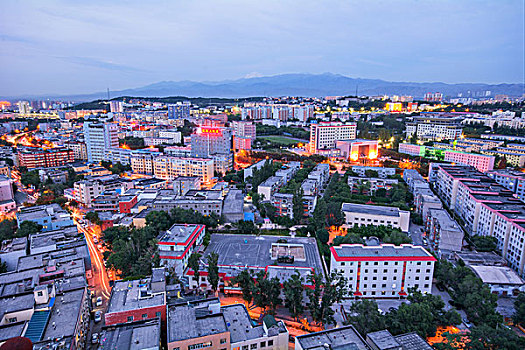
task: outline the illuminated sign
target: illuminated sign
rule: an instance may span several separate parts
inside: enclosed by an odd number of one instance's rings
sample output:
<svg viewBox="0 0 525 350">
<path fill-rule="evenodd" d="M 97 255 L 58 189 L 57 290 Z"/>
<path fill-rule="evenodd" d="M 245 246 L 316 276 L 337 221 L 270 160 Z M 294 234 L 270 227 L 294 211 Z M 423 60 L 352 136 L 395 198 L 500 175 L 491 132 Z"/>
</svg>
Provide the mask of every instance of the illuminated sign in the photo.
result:
<svg viewBox="0 0 525 350">
<path fill-rule="evenodd" d="M 222 133 L 221 129 L 217 128 L 205 127 L 201 127 L 200 129 L 200 133 L 203 134 L 218 135 L 222 135 Z"/>
</svg>

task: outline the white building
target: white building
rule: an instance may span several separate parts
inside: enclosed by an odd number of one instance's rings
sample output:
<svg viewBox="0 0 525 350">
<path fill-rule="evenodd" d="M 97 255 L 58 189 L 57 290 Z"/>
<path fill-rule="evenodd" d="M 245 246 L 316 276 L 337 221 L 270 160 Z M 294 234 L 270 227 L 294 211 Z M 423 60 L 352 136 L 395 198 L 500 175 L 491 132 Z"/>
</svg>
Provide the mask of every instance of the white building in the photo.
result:
<svg viewBox="0 0 525 350">
<path fill-rule="evenodd" d="M 85 141 L 87 150 L 88 161 L 91 163 L 96 163 L 104 160 L 105 155 L 110 148 L 119 148 L 118 133 L 118 124 L 104 123 L 84 122 L 83 128 Z"/>
<path fill-rule="evenodd" d="M 310 130 L 310 140 L 309 147 L 311 153 L 317 153 L 324 150 L 330 150 L 336 148 L 336 141 L 341 140 L 350 140 L 356 138 L 357 130 L 357 124 L 353 123 L 328 122 L 326 123 L 322 122 L 318 124 L 312 124 Z"/>
<path fill-rule="evenodd" d="M 182 276 L 187 266 L 189 258 L 193 252 L 195 248 L 201 244 L 206 233 L 205 226 L 203 225 L 175 224 L 168 230 L 160 234 L 157 239 L 158 252 L 161 264 L 170 268 L 173 268 L 175 273 L 179 276 Z"/>
<path fill-rule="evenodd" d="M 349 203 L 342 203 L 342 211 L 345 217 L 345 225 L 348 227 L 373 225 L 374 226 L 389 226 L 393 228 L 398 229 L 404 232 L 408 232 L 410 220 L 410 212 L 394 207 L 390 207 L 370 205 Z"/>
<path fill-rule="evenodd" d="M 413 121 L 406 124 L 406 137 L 409 138 L 415 134 L 419 140 L 451 140 L 460 139 L 462 132 L 462 128 L 461 124 L 462 118 L 456 117 L 449 117 L 430 115 L 423 115 L 418 117 L 414 117 Z"/>
<path fill-rule="evenodd" d="M 153 158 L 153 169 L 155 177 L 167 180 L 172 180 L 180 176 L 196 176 L 200 177 L 203 183 L 210 183 L 210 182 L 214 175 L 214 160 L 205 158 L 188 158 L 165 156 L 161 156 Z"/>
<path fill-rule="evenodd" d="M 398 246 L 387 244 L 376 246 L 366 246 L 359 244 L 342 244 L 344 245 L 331 247 L 331 257 L 330 272 L 340 271 L 348 281 L 348 288 L 354 292 L 354 296 L 361 296 L 367 298 L 397 298 L 406 296 L 408 289 L 414 287 L 424 293 L 431 293 L 433 272 L 436 259 L 422 247 L 409 244 Z"/>
</svg>

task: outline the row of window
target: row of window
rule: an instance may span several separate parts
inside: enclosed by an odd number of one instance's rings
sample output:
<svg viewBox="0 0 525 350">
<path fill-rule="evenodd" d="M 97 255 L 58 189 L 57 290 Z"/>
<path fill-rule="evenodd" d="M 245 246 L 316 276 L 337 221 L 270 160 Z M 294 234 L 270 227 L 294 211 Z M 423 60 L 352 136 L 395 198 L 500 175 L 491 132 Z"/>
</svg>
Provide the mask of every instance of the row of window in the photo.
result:
<svg viewBox="0 0 525 350">
<path fill-rule="evenodd" d="M 133 322 L 134 320 L 134 316 L 128 316 L 127 318 L 127 322 Z M 160 312 L 156 312 L 155 315 L 155 317 L 161 317 L 162 315 L 162 313 Z M 146 313 L 144 314 L 142 314 L 142 319 L 146 319 L 148 318 L 148 314 Z"/>
<path fill-rule="evenodd" d="M 258 344 L 259 343 L 253 343 L 249 345 L 244 345 L 242 346 L 242 350 L 254 350 L 258 348 L 259 347 L 260 348 L 273 347 L 275 341 L 271 340 L 266 341 L 263 341 Z M 241 350 L 241 348 L 239 347 L 234 347 L 233 350 Z"/>
</svg>

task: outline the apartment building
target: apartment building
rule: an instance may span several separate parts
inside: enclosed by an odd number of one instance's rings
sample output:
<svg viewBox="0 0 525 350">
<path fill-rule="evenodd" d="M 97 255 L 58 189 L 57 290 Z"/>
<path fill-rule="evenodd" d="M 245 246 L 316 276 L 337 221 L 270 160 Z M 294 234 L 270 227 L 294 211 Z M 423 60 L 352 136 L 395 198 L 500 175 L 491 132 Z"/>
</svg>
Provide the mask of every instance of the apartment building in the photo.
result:
<svg viewBox="0 0 525 350">
<path fill-rule="evenodd" d="M 73 155 L 75 160 L 86 161 L 88 160 L 87 148 L 85 143 L 83 142 L 76 142 L 70 141 L 66 143 L 65 142 L 64 147 L 65 147 L 72 150 L 73 151 Z"/>
<path fill-rule="evenodd" d="M 525 173 L 517 171 L 510 169 L 502 169 L 498 170 L 493 170 L 488 172 L 487 176 L 496 181 L 497 183 L 510 190 L 521 200 L 525 201 Z"/>
<path fill-rule="evenodd" d="M 113 192 L 117 189 L 121 189 L 122 193 L 129 189 L 133 188 L 133 181 L 123 178 L 121 178 L 117 175 L 108 175 L 106 176 L 94 177 L 75 182 L 72 194 L 72 199 L 82 204 L 87 207 L 90 207 L 94 199 L 105 192 Z"/>
<path fill-rule="evenodd" d="M 486 172 L 491 170 L 494 168 L 495 156 L 489 155 L 490 153 L 481 154 L 469 153 L 451 150 L 446 150 L 444 153 L 444 161 L 454 163 L 461 165 L 467 165 L 472 166 L 478 170 L 482 172 Z M 490 151 L 482 151 L 485 152 L 492 152 Z M 525 158 L 523 158 L 524 163 L 525 162 Z"/>
<path fill-rule="evenodd" d="M 93 163 L 97 163 L 105 159 L 106 154 L 110 148 L 119 148 L 118 133 L 118 125 L 112 123 L 84 122 L 83 127 L 84 136 L 87 149 L 87 157 L 89 162 Z"/>
<path fill-rule="evenodd" d="M 161 233 L 157 238 L 157 246 L 160 260 L 162 265 L 174 270 L 174 271 L 178 276 L 182 276 L 187 266 L 189 258 L 193 252 L 195 248 L 201 244 L 206 232 L 204 225 L 180 224 L 174 224 L 171 228 L 166 231 Z"/>
<path fill-rule="evenodd" d="M 29 169 L 39 168 L 60 167 L 74 162 L 75 160 L 73 151 L 64 147 L 58 147 L 49 149 L 28 148 L 17 151 L 17 158 L 18 166 L 22 167 L 23 166 Z"/>
<path fill-rule="evenodd" d="M 447 211 L 443 209 L 432 209 L 429 210 L 425 223 L 427 235 L 429 242 L 430 248 L 437 254 L 439 258 L 450 258 L 457 252 L 462 251 L 464 234 L 463 231 L 457 222 L 451 218 Z"/>
<path fill-rule="evenodd" d="M 410 220 L 410 212 L 394 207 L 390 207 L 370 205 L 350 203 L 342 203 L 342 212 L 345 218 L 345 226 L 348 227 L 373 225 L 374 226 L 387 226 L 398 229 L 404 232 L 408 232 Z"/>
<path fill-rule="evenodd" d="M 27 221 L 31 221 L 43 226 L 42 227 L 42 231 L 44 232 L 75 225 L 69 213 L 57 204 L 53 203 L 53 204 L 22 208 L 16 214 L 17 223 L 19 227 L 22 222 Z"/>
<path fill-rule="evenodd" d="M 493 150 L 483 150 L 482 153 L 486 155 L 497 156 L 502 158 L 504 157 L 508 165 L 516 167 L 523 167 L 525 164 L 525 152 L 520 150 L 515 150 L 507 148 L 498 148 Z"/>
<path fill-rule="evenodd" d="M 290 162 L 285 166 L 281 169 L 276 172 L 274 176 L 272 176 L 259 185 L 257 190 L 259 195 L 263 196 L 264 201 L 272 201 L 272 195 L 277 192 L 279 188 L 287 184 L 293 176 L 301 166 L 301 162 Z"/>
<path fill-rule="evenodd" d="M 214 160 L 205 158 L 186 158 L 166 156 L 161 156 L 153 158 L 153 174 L 158 178 L 168 180 L 172 180 L 180 176 L 197 176 L 201 178 L 203 183 L 210 183 L 212 178 L 214 177 Z"/>
<path fill-rule="evenodd" d="M 387 244 L 376 246 L 366 246 L 359 244 L 345 244 L 331 247 L 331 257 L 330 272 L 340 271 L 348 281 L 348 286 L 355 296 L 369 298 L 399 298 L 406 297 L 408 289 L 414 287 L 424 293 L 431 293 L 433 272 L 436 259 L 422 247 L 409 244 L 398 246 Z"/>
<path fill-rule="evenodd" d="M 351 140 L 356 138 L 357 132 L 357 124 L 353 123 L 329 122 L 323 122 L 316 124 L 312 124 L 310 128 L 310 139 L 309 148 L 311 153 L 318 153 L 324 151 L 332 150 L 336 148 L 336 141 L 341 140 Z"/>
</svg>

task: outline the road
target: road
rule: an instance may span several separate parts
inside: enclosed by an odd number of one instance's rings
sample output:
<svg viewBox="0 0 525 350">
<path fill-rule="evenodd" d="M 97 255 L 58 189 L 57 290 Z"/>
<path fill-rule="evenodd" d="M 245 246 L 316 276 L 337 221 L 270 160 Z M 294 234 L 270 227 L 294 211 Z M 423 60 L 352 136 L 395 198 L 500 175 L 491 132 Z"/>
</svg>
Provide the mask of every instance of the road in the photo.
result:
<svg viewBox="0 0 525 350">
<path fill-rule="evenodd" d="M 414 245 L 418 245 L 421 246 L 423 245 L 421 229 L 425 227 L 418 225 L 417 225 L 411 222 L 410 221 L 409 228 L 410 235 L 411 237 Z"/>
</svg>

